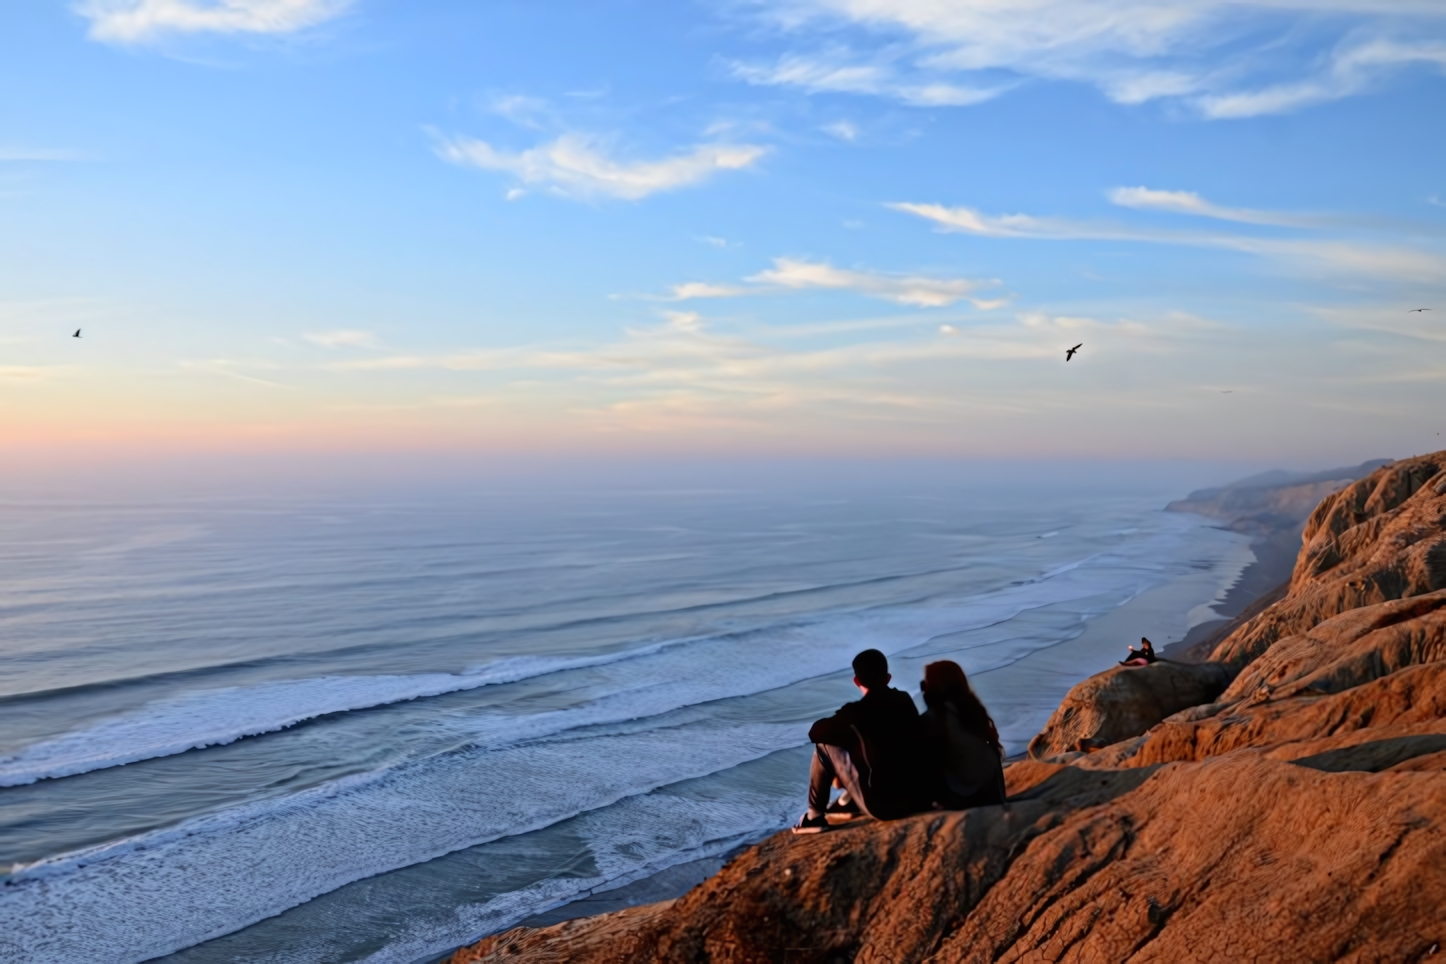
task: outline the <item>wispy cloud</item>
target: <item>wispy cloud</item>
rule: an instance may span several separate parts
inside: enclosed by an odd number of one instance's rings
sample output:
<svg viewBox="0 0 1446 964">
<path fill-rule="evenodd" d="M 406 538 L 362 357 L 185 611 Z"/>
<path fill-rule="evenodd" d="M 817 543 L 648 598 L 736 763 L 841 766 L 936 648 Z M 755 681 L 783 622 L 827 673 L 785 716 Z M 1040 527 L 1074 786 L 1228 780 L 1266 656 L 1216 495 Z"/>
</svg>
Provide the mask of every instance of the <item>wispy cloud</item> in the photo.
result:
<svg viewBox="0 0 1446 964">
<path fill-rule="evenodd" d="M 483 141 L 466 137 L 436 137 L 437 156 L 454 164 L 512 174 L 525 187 L 541 187 L 564 196 L 579 198 L 603 196 L 632 200 L 701 183 L 720 172 L 750 168 L 768 152 L 767 147 L 745 144 L 705 144 L 659 160 L 623 161 L 610 156 L 601 140 L 574 133 L 563 135 L 546 144 L 517 153 L 503 151 Z"/>
<path fill-rule="evenodd" d="M 887 207 L 926 219 L 944 231 L 990 237 L 1047 240 L 1097 240 L 1181 245 L 1232 250 L 1269 258 L 1294 270 L 1313 273 L 1340 272 L 1350 275 L 1431 284 L 1446 276 L 1446 256 L 1434 250 L 1365 241 L 1302 237 L 1267 238 L 1212 232 L 1175 230 L 1032 216 L 1023 214 L 989 215 L 968 207 L 953 207 L 931 203 L 894 203 Z M 1147 202 L 1130 206 L 1178 210 L 1227 220 L 1269 225 L 1328 223 L 1325 219 L 1295 218 L 1289 215 L 1215 206 L 1189 192 L 1152 192 L 1145 188 L 1146 194 L 1127 194 L 1131 200 Z"/>
<path fill-rule="evenodd" d="M 86 157 L 81 152 L 59 149 L 42 149 L 11 147 L 0 146 L 0 162 L 60 162 L 82 160 Z"/>
<path fill-rule="evenodd" d="M 65 374 L 73 371 L 73 366 L 55 365 L 0 365 L 0 381 L 19 382 L 39 382 L 49 380 L 55 376 Z"/>
<path fill-rule="evenodd" d="M 1325 69 L 1301 80 L 1269 85 L 1256 89 L 1203 94 L 1195 100 L 1202 112 L 1209 118 L 1229 119 L 1287 112 L 1318 103 L 1340 99 L 1370 90 L 1393 71 L 1416 64 L 1427 64 L 1446 69 L 1446 41 L 1406 42 L 1388 39 L 1375 39 L 1341 48 L 1333 52 Z"/>
<path fill-rule="evenodd" d="M 533 96 L 513 94 L 496 96 L 487 105 L 492 112 L 521 127 L 540 130 L 554 121 L 552 108 L 546 99 Z"/>
<path fill-rule="evenodd" d="M 1109 198 L 1115 205 L 1142 210 L 1156 210 L 1249 224 L 1297 227 L 1320 223 L 1312 219 L 1278 212 L 1226 207 L 1210 202 L 1194 192 L 1150 189 L 1146 187 L 1120 187 L 1109 192 Z"/>
<path fill-rule="evenodd" d="M 96 40 L 122 44 L 147 42 L 168 34 L 290 34 L 337 17 L 351 5 L 351 0 L 220 0 L 213 2 L 198 0 L 83 0 L 74 9 L 90 21 L 89 35 Z"/>
<path fill-rule="evenodd" d="M 826 325 L 811 331 L 763 329 L 750 338 L 716 331 L 696 312 L 665 312 L 663 323 L 627 329 L 620 339 L 562 350 L 540 346 L 474 349 L 435 355 L 408 355 L 330 363 L 324 367 L 340 376 L 405 379 L 420 371 L 474 373 L 487 382 L 464 381 L 474 393 L 481 383 L 500 387 L 486 396 L 516 410 L 528 396 L 528 389 L 501 386 L 545 386 L 546 398 L 565 405 L 569 417 L 624 433 L 710 427 L 746 428 L 756 440 L 777 431 L 796 432 L 802 418 L 833 426 L 867 422 L 900 430 L 909 425 L 948 424 L 957 412 L 1018 413 L 1080 405 L 1077 386 L 1058 396 L 1031 378 L 1028 388 L 1001 389 L 1001 382 L 978 386 L 959 378 L 959 364 L 972 364 L 975 376 L 990 381 L 1005 367 L 1059 364 L 1063 348 L 1084 337 L 1103 356 L 1121 361 L 1140 354 L 1161 358 L 1219 332 L 1219 326 L 1188 315 L 1173 314 L 1147 321 L 1029 313 L 983 325 L 902 326 L 890 317 L 856 329 L 893 335 L 837 344 L 838 328 Z"/>
<path fill-rule="evenodd" d="M 379 340 L 374 333 L 363 330 L 340 329 L 303 334 L 304 340 L 320 347 L 333 348 L 342 348 L 346 347 L 376 349 L 381 347 Z"/>
<path fill-rule="evenodd" d="M 945 307 L 967 298 L 980 307 L 996 307 L 999 302 L 986 302 L 971 296 L 976 290 L 998 282 L 886 274 L 876 272 L 841 269 L 826 263 L 779 257 L 772 267 L 747 279 L 757 284 L 796 290 L 813 289 L 850 291 L 914 307 Z"/>
<path fill-rule="evenodd" d="M 849 63 L 836 55 L 809 56 L 790 54 L 769 65 L 736 63 L 731 66 L 735 77 L 755 86 L 788 86 L 800 88 L 810 93 L 842 93 L 889 97 L 913 106 L 928 107 L 954 107 L 978 104 L 996 97 L 1006 89 L 1002 86 L 972 87 L 936 80 L 911 81 L 902 78 L 889 65 Z"/>
<path fill-rule="evenodd" d="M 796 36 L 831 36 L 839 24 L 863 29 L 879 36 L 878 50 L 855 55 L 826 45 L 821 52 L 784 54 L 775 64 L 735 66 L 735 75 L 748 82 L 791 86 L 805 91 L 868 94 L 928 106 L 977 103 L 1008 88 L 1011 79 L 1036 78 L 1090 83 L 1118 103 L 1137 104 L 1160 100 L 1179 101 L 1207 118 L 1237 118 L 1285 112 L 1367 91 L 1412 64 L 1446 66 L 1446 8 L 1434 0 L 1026 0 L 1017 3 L 945 2 L 938 0 L 787 0 L 754 6 L 760 14 Z"/>
<path fill-rule="evenodd" d="M 687 282 L 672 286 L 669 296 L 670 300 L 685 300 L 738 297 L 755 293 L 755 289 L 736 285 L 725 285 L 702 282 Z"/>
<path fill-rule="evenodd" d="M 973 294 L 980 289 L 999 284 L 995 281 L 894 274 L 838 268 L 826 262 L 782 257 L 774 259 L 772 267 L 746 278 L 747 285 L 731 285 L 700 282 L 689 282 L 672 286 L 668 298 L 676 301 L 761 295 L 786 291 L 817 290 L 850 291 L 908 306 L 926 308 L 945 307 L 966 299 L 979 308 L 988 310 L 1002 306 L 1007 300 L 978 298 Z"/>
<path fill-rule="evenodd" d="M 929 220 L 945 231 L 958 232 L 993 237 L 1045 238 L 1054 239 L 1147 239 L 1127 230 L 1077 223 L 1061 219 L 1040 218 L 1023 214 L 987 215 L 975 209 L 962 206 L 952 207 L 934 203 L 899 202 L 887 204 L 888 208 Z"/>
</svg>

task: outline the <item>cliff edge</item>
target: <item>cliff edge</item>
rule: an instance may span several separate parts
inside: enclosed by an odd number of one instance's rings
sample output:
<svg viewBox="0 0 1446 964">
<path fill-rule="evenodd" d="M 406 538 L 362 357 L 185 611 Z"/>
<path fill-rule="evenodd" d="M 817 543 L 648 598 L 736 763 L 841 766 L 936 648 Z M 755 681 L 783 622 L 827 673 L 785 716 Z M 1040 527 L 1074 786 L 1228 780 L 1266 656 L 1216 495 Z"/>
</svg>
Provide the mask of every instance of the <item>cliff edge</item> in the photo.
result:
<svg viewBox="0 0 1446 964">
<path fill-rule="evenodd" d="M 1067 752 L 1007 767 L 1008 804 L 855 826 L 808 838 L 780 833 L 738 856 L 719 873 L 677 900 L 537 929 L 517 928 L 456 952 L 451 962 L 771 962 L 801 964 L 997 961 L 1418 961 L 1438 958 L 1446 939 L 1446 554 L 1446 451 L 1388 465 L 1324 498 L 1309 517 L 1287 595 L 1237 627 L 1215 647 L 1211 662 L 1234 681 L 1139 733 L 1090 752 Z"/>
</svg>

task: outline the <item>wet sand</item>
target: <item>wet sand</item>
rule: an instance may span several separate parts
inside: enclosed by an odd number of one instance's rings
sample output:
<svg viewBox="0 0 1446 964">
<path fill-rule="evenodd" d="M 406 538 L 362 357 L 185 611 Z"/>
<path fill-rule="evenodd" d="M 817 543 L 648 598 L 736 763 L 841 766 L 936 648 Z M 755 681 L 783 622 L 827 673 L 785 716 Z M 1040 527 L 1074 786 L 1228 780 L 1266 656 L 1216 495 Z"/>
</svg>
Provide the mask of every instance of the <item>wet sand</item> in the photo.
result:
<svg viewBox="0 0 1446 964">
<path fill-rule="evenodd" d="M 1301 527 L 1286 527 L 1252 539 L 1250 549 L 1255 558 L 1241 573 L 1239 578 L 1218 603 L 1211 607 L 1220 617 L 1194 626 L 1184 637 L 1161 648 L 1160 655 L 1173 660 L 1192 663 L 1205 661 L 1218 642 L 1232 630 L 1236 624 L 1282 595 L 1289 581 L 1300 546 Z"/>
</svg>

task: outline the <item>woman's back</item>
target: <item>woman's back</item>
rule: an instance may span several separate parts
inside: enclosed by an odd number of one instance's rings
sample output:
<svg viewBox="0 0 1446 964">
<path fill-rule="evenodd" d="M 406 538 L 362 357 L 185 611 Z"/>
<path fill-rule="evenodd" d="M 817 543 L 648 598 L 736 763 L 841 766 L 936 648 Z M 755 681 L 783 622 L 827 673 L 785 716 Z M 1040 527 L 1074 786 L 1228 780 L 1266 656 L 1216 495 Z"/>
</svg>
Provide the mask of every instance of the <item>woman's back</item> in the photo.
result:
<svg viewBox="0 0 1446 964">
<path fill-rule="evenodd" d="M 927 707 L 924 720 L 934 746 L 935 764 L 939 771 L 938 787 L 939 803 L 947 809 L 960 809 L 1003 802 L 1003 781 L 1001 755 L 996 730 L 982 704 L 970 689 L 961 667 L 950 660 L 926 665 L 922 687 Z"/>
</svg>

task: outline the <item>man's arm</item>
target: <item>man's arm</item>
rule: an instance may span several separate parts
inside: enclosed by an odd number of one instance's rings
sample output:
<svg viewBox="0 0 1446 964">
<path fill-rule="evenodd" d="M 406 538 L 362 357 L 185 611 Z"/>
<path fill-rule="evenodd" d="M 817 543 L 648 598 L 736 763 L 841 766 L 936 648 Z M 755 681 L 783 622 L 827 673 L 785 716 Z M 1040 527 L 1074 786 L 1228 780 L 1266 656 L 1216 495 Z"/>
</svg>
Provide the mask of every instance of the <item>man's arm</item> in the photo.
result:
<svg viewBox="0 0 1446 964">
<path fill-rule="evenodd" d="M 856 704 L 850 703 L 845 705 L 831 717 L 816 721 L 811 727 L 809 733 L 809 741 L 818 744 L 826 744 L 850 748 L 856 741 L 853 728 Z"/>
</svg>

